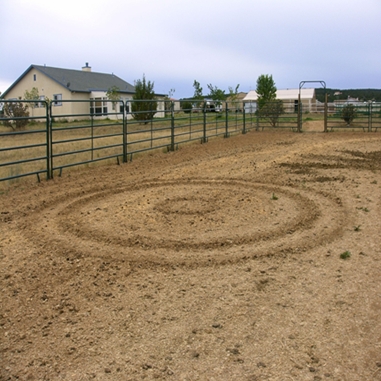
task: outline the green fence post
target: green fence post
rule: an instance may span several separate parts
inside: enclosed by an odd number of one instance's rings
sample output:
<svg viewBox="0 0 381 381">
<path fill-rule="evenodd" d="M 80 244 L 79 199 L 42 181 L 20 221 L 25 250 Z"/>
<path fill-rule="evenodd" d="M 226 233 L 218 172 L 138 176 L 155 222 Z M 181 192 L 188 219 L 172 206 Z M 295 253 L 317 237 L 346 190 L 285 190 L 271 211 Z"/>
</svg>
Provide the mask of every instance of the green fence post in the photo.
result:
<svg viewBox="0 0 381 381">
<path fill-rule="evenodd" d="M 246 132 L 246 113 L 245 108 L 243 103 L 242 113 L 243 111 L 243 127 L 242 134 L 246 134 L 247 130 Z"/>
<path fill-rule="evenodd" d="M 173 151 L 175 150 L 175 126 L 174 109 L 174 102 L 172 101 L 170 102 L 171 114 L 171 143 L 170 150 Z"/>
<path fill-rule="evenodd" d="M 93 158 L 94 144 L 94 118 L 92 114 L 91 119 L 91 160 L 93 160 L 94 156 Z"/>
<path fill-rule="evenodd" d="M 324 111 L 324 132 L 327 132 L 328 130 L 328 95 L 326 92 L 325 96 Z"/>
<path fill-rule="evenodd" d="M 51 147 L 50 128 L 49 108 L 49 106 L 48 102 L 44 101 L 46 116 L 46 139 L 47 145 L 46 149 L 47 161 L 46 166 L 47 164 L 47 179 L 51 179 L 52 174 L 51 173 Z"/>
<path fill-rule="evenodd" d="M 301 122 L 302 120 L 302 114 L 301 116 L 302 111 L 301 98 L 300 92 L 299 91 L 298 100 L 298 122 L 297 131 L 300 132 L 301 132 L 302 128 Z"/>
<path fill-rule="evenodd" d="M 206 124 L 206 102 L 204 102 L 203 107 L 203 137 L 202 142 L 205 143 L 207 142 Z"/>
<path fill-rule="evenodd" d="M 226 101 L 225 103 L 225 136 L 223 137 L 228 138 L 229 136 L 229 119 L 228 121 L 229 114 L 228 105 Z"/>
<path fill-rule="evenodd" d="M 127 158 L 127 101 L 120 101 L 122 102 L 123 112 L 123 155 L 123 162 L 126 163 L 127 163 L 128 159 Z"/>
<path fill-rule="evenodd" d="M 372 130 L 372 103 L 370 100 L 368 103 L 368 132 L 371 132 Z"/>
<path fill-rule="evenodd" d="M 52 102 L 50 101 L 48 106 L 49 122 L 49 138 L 48 142 L 49 148 L 49 156 L 50 170 L 49 168 L 50 174 L 50 179 L 53 179 L 53 137 L 52 126 L 53 122 L 52 109 Z"/>
</svg>

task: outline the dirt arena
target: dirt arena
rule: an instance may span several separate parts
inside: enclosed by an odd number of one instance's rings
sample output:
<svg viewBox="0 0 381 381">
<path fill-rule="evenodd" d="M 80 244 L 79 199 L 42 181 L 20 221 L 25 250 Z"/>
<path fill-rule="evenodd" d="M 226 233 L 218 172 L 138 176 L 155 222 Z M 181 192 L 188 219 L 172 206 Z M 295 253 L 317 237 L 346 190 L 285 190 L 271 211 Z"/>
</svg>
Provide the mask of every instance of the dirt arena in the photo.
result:
<svg viewBox="0 0 381 381">
<path fill-rule="evenodd" d="M 0 380 L 203 380 L 216 381 L 309 380 L 348 381 L 381 380 L 381 134 L 360 132 L 304 133 L 263 131 L 181 147 L 177 152 L 151 154 L 136 158 L 131 163 L 64 172 L 62 177 L 39 183 L 32 180 L 4 190 L 0 196 L 0 344 Z"/>
</svg>

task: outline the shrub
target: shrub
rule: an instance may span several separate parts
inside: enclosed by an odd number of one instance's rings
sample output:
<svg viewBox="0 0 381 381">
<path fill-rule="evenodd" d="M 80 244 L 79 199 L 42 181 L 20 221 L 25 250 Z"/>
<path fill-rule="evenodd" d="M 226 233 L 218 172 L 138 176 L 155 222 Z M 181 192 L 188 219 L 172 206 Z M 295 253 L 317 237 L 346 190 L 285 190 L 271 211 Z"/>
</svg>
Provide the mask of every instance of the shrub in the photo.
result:
<svg viewBox="0 0 381 381">
<path fill-rule="evenodd" d="M 144 74 L 143 79 L 135 81 L 135 93 L 133 97 L 132 108 L 132 115 L 134 119 L 142 122 L 146 124 L 150 120 L 151 120 L 157 111 L 157 103 L 155 94 L 153 89 L 154 87 L 154 83 L 150 81 L 146 81 Z"/>
<path fill-rule="evenodd" d="M 13 129 L 14 130 L 20 130 L 24 128 L 28 123 L 29 112 L 28 111 L 28 106 L 26 103 L 25 105 L 20 101 L 16 102 L 5 103 L 3 110 L 4 116 L 9 119 L 4 121 L 4 125 Z"/>
<path fill-rule="evenodd" d="M 350 125 L 357 116 L 357 111 L 354 105 L 353 104 L 349 104 L 345 106 L 344 106 L 341 113 L 341 118 L 348 124 L 346 125 Z"/>
<path fill-rule="evenodd" d="M 271 101 L 264 103 L 262 107 L 259 110 L 259 117 L 265 119 L 266 119 L 270 122 L 271 126 L 276 127 L 278 121 L 280 116 L 284 111 L 283 106 L 283 102 L 280 100 L 274 100 L 276 101 Z"/>
<path fill-rule="evenodd" d="M 181 109 L 186 113 L 190 113 L 192 110 L 192 106 L 193 108 L 192 102 L 188 100 L 184 101 L 181 101 Z"/>
</svg>

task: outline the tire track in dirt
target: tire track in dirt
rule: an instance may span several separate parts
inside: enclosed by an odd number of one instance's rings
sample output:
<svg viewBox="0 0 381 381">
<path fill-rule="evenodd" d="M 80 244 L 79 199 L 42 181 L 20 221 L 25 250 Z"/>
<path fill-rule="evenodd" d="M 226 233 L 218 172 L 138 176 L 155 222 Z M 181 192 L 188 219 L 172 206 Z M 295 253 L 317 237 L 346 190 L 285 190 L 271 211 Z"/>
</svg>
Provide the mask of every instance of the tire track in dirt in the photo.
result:
<svg viewBox="0 0 381 381">
<path fill-rule="evenodd" d="M 250 134 L 218 144 L 194 147 L 121 166 L 100 168 L 46 182 L 12 193 L 3 199 L 0 223 L 5 233 L 0 243 L 2 302 L 1 327 L 4 333 L 1 350 L 6 366 L 1 373 L 4 379 L 120 379 L 122 374 L 137 379 L 186 379 L 203 375 L 220 380 L 243 379 L 326 379 L 369 380 L 379 376 L 378 340 L 380 303 L 379 271 L 380 140 L 377 136 L 326 134 L 319 135 L 285 134 L 285 139 L 260 133 L 250 139 Z M 352 252 L 351 258 L 344 261 L 338 256 L 344 249 Z"/>
<path fill-rule="evenodd" d="M 234 179 L 212 180 L 192 178 L 185 180 L 164 180 L 148 181 L 116 188 L 69 197 L 52 207 L 46 208 L 26 218 L 26 224 L 35 228 L 24 231 L 34 231 L 28 238 L 36 242 L 43 242 L 59 255 L 95 256 L 121 258 L 133 262 L 163 264 L 186 264 L 193 267 L 213 263 L 235 262 L 244 259 L 267 255 L 284 255 L 289 252 L 303 251 L 330 241 L 340 234 L 345 222 L 345 209 L 338 198 L 332 198 L 328 193 L 305 191 L 289 187 Z"/>
</svg>

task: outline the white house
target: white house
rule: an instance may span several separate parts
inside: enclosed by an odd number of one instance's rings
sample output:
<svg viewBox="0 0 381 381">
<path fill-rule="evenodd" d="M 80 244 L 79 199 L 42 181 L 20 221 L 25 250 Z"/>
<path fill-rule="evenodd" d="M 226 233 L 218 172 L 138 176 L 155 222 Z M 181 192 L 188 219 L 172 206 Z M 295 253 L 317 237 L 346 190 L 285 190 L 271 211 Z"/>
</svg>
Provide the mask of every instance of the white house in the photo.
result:
<svg viewBox="0 0 381 381">
<path fill-rule="evenodd" d="M 92 71 L 90 66 L 86 63 L 82 70 L 76 70 L 37 65 L 31 65 L 1 96 L 2 99 L 24 99 L 25 92 L 37 87 L 40 101 L 47 99 L 52 100 L 53 112 L 54 115 L 74 115 L 66 119 L 73 119 L 77 115 L 93 114 L 97 117 L 102 117 L 108 113 L 121 112 L 120 105 L 116 104 L 108 99 L 106 93 L 113 87 L 118 88 L 119 99 L 124 102 L 128 102 L 132 100 L 135 93 L 135 87 L 114 74 L 100 73 Z M 33 117 L 44 116 L 44 109 L 40 108 L 38 102 L 33 109 Z M 158 102 L 158 117 L 164 109 L 164 102 Z M 157 94 L 158 100 L 164 100 L 165 95 Z"/>
</svg>

